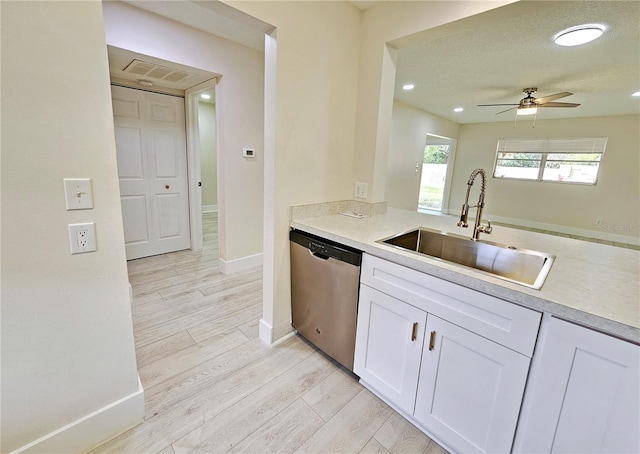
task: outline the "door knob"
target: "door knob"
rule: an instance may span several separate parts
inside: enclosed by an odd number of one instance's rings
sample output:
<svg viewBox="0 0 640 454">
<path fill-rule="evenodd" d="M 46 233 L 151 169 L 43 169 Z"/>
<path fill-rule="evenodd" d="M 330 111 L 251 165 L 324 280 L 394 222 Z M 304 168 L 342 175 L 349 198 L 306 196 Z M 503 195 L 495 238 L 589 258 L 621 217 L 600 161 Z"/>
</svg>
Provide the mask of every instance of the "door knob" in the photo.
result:
<svg viewBox="0 0 640 454">
<path fill-rule="evenodd" d="M 170 186 L 169 185 L 165 185 L 165 189 L 170 189 Z"/>
</svg>

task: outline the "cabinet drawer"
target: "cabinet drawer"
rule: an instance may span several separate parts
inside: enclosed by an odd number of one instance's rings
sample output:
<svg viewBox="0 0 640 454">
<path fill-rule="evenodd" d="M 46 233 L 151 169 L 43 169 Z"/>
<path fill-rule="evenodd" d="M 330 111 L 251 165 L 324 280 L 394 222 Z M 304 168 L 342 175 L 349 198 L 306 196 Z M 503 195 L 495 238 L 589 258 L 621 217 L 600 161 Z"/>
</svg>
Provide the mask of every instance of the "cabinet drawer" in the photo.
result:
<svg viewBox="0 0 640 454">
<path fill-rule="evenodd" d="M 429 275 L 364 253 L 361 272 L 361 282 L 376 289 L 487 338 L 527 356 L 532 356 L 541 318 L 541 313 L 514 304 L 443 280 Z"/>
</svg>

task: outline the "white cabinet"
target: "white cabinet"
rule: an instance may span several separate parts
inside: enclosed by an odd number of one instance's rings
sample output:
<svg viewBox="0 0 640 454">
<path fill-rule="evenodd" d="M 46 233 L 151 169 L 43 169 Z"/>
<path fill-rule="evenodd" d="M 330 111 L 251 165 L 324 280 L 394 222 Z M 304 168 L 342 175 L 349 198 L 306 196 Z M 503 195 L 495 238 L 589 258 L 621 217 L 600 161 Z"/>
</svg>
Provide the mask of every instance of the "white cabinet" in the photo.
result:
<svg viewBox="0 0 640 454">
<path fill-rule="evenodd" d="M 413 413 L 418 381 L 418 376 L 424 336 L 426 317 L 426 312 L 364 285 L 360 289 L 354 372 L 379 393 L 391 400 L 398 407 L 409 414 Z"/>
<path fill-rule="evenodd" d="M 530 362 L 542 314 L 513 304 L 365 254 L 362 266 L 354 370 L 361 378 L 362 383 L 387 401 L 428 434 L 450 449 L 460 452 L 509 452 L 512 445 Z"/>
<path fill-rule="evenodd" d="M 636 345 L 554 318 L 550 318 L 546 335 L 541 341 L 540 361 L 532 368 L 531 384 L 527 390 L 527 394 L 514 451 L 525 453 L 640 453 L 640 347 Z"/>
<path fill-rule="evenodd" d="M 480 452 L 503 453 L 509 452 L 512 444 L 530 362 L 529 358 L 430 314 L 427 321 L 426 343 L 423 353 L 414 417 L 423 426 L 461 452 Z"/>
</svg>

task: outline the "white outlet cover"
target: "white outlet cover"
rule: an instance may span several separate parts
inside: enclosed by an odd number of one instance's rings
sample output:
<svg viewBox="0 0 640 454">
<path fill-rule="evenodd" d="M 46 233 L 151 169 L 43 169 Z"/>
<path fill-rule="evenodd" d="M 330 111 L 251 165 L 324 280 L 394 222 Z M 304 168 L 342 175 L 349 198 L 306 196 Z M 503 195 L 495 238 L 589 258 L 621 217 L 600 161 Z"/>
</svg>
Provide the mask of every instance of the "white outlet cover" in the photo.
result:
<svg viewBox="0 0 640 454">
<path fill-rule="evenodd" d="M 96 244 L 95 223 L 82 223 L 80 224 L 69 224 L 68 227 L 71 254 L 77 254 L 96 251 L 97 249 Z"/>
<path fill-rule="evenodd" d="M 87 178 L 70 179 L 64 178 L 64 183 L 66 207 L 67 210 L 72 210 L 93 209 L 93 203 L 91 179 Z"/>
</svg>

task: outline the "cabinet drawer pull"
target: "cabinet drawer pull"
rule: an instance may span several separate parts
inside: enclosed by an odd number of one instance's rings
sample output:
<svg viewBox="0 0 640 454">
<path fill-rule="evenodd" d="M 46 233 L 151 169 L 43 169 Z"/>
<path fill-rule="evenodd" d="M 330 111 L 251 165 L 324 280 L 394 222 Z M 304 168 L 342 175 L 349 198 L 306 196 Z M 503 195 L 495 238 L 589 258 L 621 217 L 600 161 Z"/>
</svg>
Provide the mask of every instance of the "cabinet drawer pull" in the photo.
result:
<svg viewBox="0 0 640 454">
<path fill-rule="evenodd" d="M 411 340 L 412 342 L 416 340 L 417 336 L 418 323 L 416 322 L 413 323 L 413 324 Z"/>
<path fill-rule="evenodd" d="M 436 335 L 436 331 L 432 331 L 430 335 L 429 347 L 429 351 L 431 351 L 434 349 L 435 345 Z"/>
</svg>

